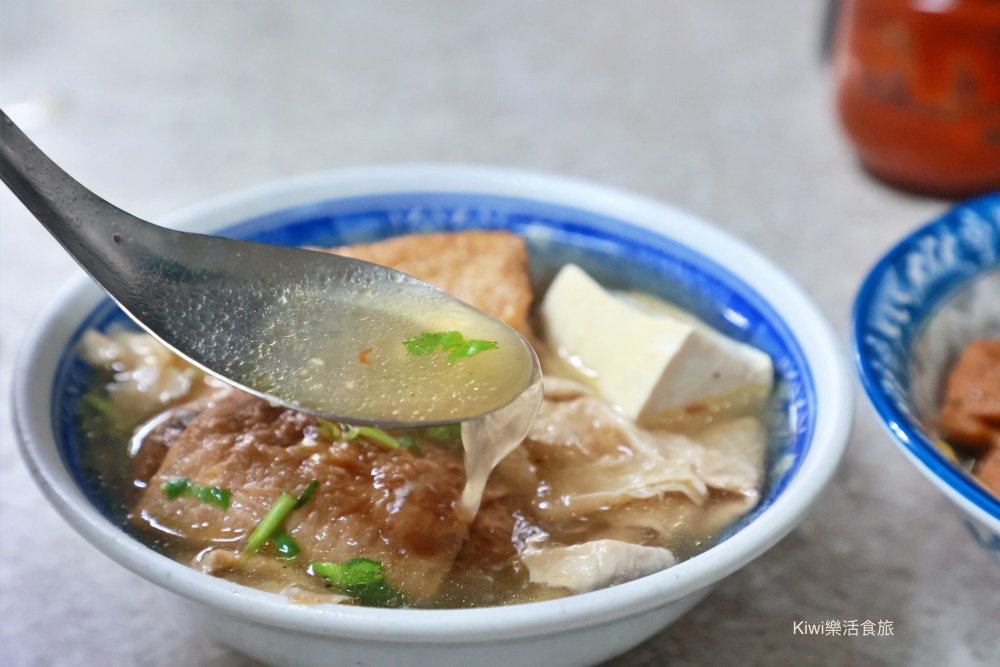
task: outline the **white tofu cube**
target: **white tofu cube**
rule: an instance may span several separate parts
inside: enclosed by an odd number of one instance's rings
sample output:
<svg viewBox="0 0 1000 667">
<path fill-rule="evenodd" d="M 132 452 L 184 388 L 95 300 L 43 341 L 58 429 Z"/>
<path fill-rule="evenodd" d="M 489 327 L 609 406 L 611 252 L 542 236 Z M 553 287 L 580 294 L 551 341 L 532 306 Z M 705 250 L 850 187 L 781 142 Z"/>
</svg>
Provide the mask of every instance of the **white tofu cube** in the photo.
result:
<svg viewBox="0 0 1000 667">
<path fill-rule="evenodd" d="M 549 345 L 574 371 L 578 378 L 591 384 L 603 397 L 619 406 L 625 415 L 641 424 L 652 425 L 677 421 L 677 415 L 705 413 L 720 416 L 761 401 L 770 393 L 773 369 L 769 356 L 754 348 L 726 337 L 685 313 L 671 313 L 671 308 L 653 309 L 641 306 L 639 301 L 624 299 L 606 290 L 576 265 L 565 265 L 557 275 L 544 298 L 540 311 Z"/>
</svg>

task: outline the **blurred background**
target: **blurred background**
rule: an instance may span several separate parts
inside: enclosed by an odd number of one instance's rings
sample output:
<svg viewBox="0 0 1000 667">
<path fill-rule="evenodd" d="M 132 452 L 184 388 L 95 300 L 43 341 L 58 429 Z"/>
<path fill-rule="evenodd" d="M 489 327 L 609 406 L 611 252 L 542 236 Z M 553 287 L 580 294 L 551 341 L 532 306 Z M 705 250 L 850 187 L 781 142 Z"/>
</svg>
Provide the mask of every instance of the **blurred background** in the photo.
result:
<svg viewBox="0 0 1000 667">
<path fill-rule="evenodd" d="M 806 288 L 833 323 L 846 347 L 851 301 L 864 273 L 901 235 L 945 211 L 949 202 L 894 191 L 863 172 L 835 117 L 833 68 L 821 57 L 828 3 L 775 0 L 764 3 L 663 0 L 513 0 L 508 2 L 315 0 L 257 1 L 0 0 L 0 105 L 45 152 L 88 187 L 127 211 L 154 222 L 169 212 L 227 192 L 306 172 L 357 166 L 422 162 L 488 164 L 559 173 L 623 188 L 686 209 L 756 246 Z M 882 665 L 951 666 L 1000 664 L 1000 571 L 948 515 L 954 510 L 894 449 L 861 403 L 855 433 L 839 475 L 804 523 L 778 546 L 722 584 L 706 601 L 659 636 L 609 665 Z M 32 321 L 77 266 L 4 187 L 0 191 L 0 377 L 2 396 L 0 463 L 0 661 L 5 665 L 202 665 L 228 667 L 256 664 L 217 644 L 187 620 L 181 604 L 93 550 L 54 514 L 30 480 L 14 444 L 8 395 L 15 356 Z M 792 636 L 794 621 L 892 620 L 892 637 Z"/>
</svg>

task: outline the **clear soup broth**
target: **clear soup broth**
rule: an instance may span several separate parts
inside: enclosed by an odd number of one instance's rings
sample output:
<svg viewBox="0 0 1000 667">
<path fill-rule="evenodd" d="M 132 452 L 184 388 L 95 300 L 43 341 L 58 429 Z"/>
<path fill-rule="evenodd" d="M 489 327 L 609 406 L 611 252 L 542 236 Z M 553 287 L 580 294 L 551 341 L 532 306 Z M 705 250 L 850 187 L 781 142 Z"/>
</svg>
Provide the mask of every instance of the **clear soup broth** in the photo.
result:
<svg viewBox="0 0 1000 667">
<path fill-rule="evenodd" d="M 260 427 L 258 450 L 279 446 L 289 469 L 327 470 L 349 460 L 354 482 L 369 473 L 373 481 L 363 503 L 349 511 L 387 522 L 380 527 L 352 525 L 344 528 L 342 543 L 331 549 L 341 566 L 353 557 L 378 561 L 385 588 L 391 606 L 452 608 L 515 604 L 565 596 L 591 588 L 550 576 L 533 576 L 549 566 L 545 558 L 560 556 L 564 563 L 587 563 L 580 554 L 564 549 L 580 545 L 623 543 L 668 551 L 676 563 L 706 550 L 751 516 L 758 502 L 793 463 L 789 455 L 778 455 L 796 429 L 794 403 L 783 368 L 778 364 L 771 396 L 751 414 L 726 414 L 726 423 L 748 418 L 762 430 L 758 482 L 753 494 L 712 487 L 629 496 L 626 501 L 579 501 L 560 470 L 568 464 L 595 471 L 595 460 L 574 461 L 558 448 L 527 442 L 505 458 L 491 474 L 480 511 L 471 525 L 461 518 L 448 530 L 465 480 L 463 443 L 458 428 L 387 429 L 382 432 L 400 446 L 391 450 L 362 435 L 347 439 L 351 425 L 328 425 L 314 418 L 272 414 L 269 407 L 243 406 L 275 432 Z M 80 459 L 88 488 L 110 518 L 143 543 L 181 562 L 243 584 L 286 595 L 295 603 L 370 604 L 372 599 L 352 595 L 346 586 L 318 574 L 311 561 L 284 557 L 273 537 L 250 557 L 241 551 L 251 529 L 267 512 L 269 504 L 251 494 L 235 493 L 227 511 L 186 496 L 177 512 L 192 510 L 191 517 L 172 527 L 158 522 L 147 498 L 157 485 L 178 477 L 149 463 L 140 455 L 151 432 L 176 438 L 199 415 L 198 409 L 179 408 L 152 424 L 149 415 L 112 413 L 107 373 L 92 373 L 79 408 Z M 536 307 L 556 272 L 567 263 L 577 264 L 609 290 L 640 291 L 686 309 L 726 335 L 767 349 L 769 333 L 753 323 L 752 306 L 734 295 L 722 306 L 699 295 L 699 286 L 715 292 L 720 286 L 683 261 L 638 256 L 625 261 L 615 247 L 583 236 L 556 242 L 549 233 L 533 235 L 530 226 L 525 228 Z M 298 510 L 303 518 L 285 524 L 285 532 L 305 552 L 325 539 L 319 534 L 349 515 L 344 499 L 331 499 L 334 479 Z M 719 423 L 702 418 L 690 424 L 674 424 L 665 451 L 699 457 L 685 448 Z M 427 530 L 450 551 L 441 562 L 419 538 L 419 526 L 397 533 L 391 522 L 433 516 Z M 178 366 L 177 373 L 190 386 L 182 404 L 217 391 L 218 387 L 195 371 Z M 209 538 L 197 527 L 229 514 L 253 517 Z M 614 413 L 565 410 L 591 422 L 570 424 L 570 431 L 608 426 Z M 284 479 L 286 493 L 299 494 L 308 486 L 306 477 L 278 470 L 267 478 L 267 486 Z M 129 328 L 124 315 L 98 314 L 90 321 L 99 329 Z M 539 419 L 551 419 L 556 432 L 562 403 L 548 397 Z M 556 364 L 546 365 L 546 379 L 562 374 Z M 338 516 L 314 517 L 322 508 L 334 508 Z M 600 585 L 612 585 L 633 576 L 612 576 Z M 415 507 L 408 509 L 399 504 L 414 498 Z M 295 443 L 276 442 L 290 433 Z M 432 592 L 421 582 L 436 579 Z M 440 475 L 440 482 L 428 481 L 429 474 Z M 592 497 L 589 490 L 579 490 L 579 497 Z M 412 483 L 399 480 L 412 472 Z M 393 499 L 374 498 L 384 491 Z"/>
</svg>

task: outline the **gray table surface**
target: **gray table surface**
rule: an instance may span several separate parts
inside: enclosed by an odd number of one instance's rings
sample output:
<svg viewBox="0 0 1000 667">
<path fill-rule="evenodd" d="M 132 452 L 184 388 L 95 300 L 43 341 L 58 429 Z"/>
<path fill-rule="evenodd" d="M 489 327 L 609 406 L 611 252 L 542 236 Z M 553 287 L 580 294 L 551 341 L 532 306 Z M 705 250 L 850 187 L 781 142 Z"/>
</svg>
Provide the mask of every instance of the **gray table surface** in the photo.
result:
<svg viewBox="0 0 1000 667">
<path fill-rule="evenodd" d="M 490 164 L 555 172 L 618 186 L 685 208 L 763 250 L 814 297 L 846 343 L 851 300 L 867 268 L 900 236 L 947 208 L 945 202 L 902 195 L 871 180 L 858 169 L 832 115 L 832 72 L 817 59 L 822 2 L 639 1 L 395 2 L 251 1 L 0 0 L 0 102 L 44 150 L 91 188 L 125 209 L 154 221 L 173 210 L 225 192 L 305 172 L 361 165 L 431 162 Z M 801 526 L 771 551 L 728 579 L 688 616 L 611 665 L 916 665 L 932 667 L 1000 664 L 1000 568 L 970 543 L 947 502 L 895 450 L 861 402 L 854 434 L 839 474 Z M 111 562 L 74 533 L 43 500 L 16 452 L 9 407 L 14 358 L 34 317 L 77 268 L 5 188 L 0 191 L 2 445 L 0 449 L 0 662 L 4 665 L 122 665 L 231 667 L 256 663 L 216 643 L 188 620 L 170 596 Z M 794 636 L 794 621 L 892 620 L 892 637 Z"/>
</svg>

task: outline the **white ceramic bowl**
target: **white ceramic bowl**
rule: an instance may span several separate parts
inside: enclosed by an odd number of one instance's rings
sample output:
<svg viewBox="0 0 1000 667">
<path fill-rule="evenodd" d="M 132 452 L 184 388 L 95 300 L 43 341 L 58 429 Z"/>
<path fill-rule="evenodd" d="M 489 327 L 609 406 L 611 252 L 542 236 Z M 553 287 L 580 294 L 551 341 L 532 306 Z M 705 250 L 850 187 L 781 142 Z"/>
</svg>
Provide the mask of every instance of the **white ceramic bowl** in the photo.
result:
<svg viewBox="0 0 1000 667">
<path fill-rule="evenodd" d="M 209 631 L 239 650 L 272 664 L 394 666 L 587 665 L 601 662 L 643 641 L 688 611 L 721 580 L 768 550 L 798 523 L 834 473 L 848 439 L 853 409 L 851 386 L 832 330 L 805 294 L 780 271 L 746 245 L 680 211 L 612 189 L 550 176 L 486 168 L 410 166 L 313 175 L 245 191 L 172 216 L 163 224 L 196 231 L 228 229 L 229 234 L 273 243 L 334 245 L 407 232 L 477 227 L 513 229 L 528 238 L 537 282 L 544 283 L 559 262 L 576 261 L 610 283 L 632 284 L 673 299 L 727 333 L 765 349 L 774 357 L 779 393 L 773 410 L 782 425 L 775 430 L 769 453 L 768 483 L 760 506 L 730 529 L 719 544 L 677 566 L 630 583 L 569 598 L 510 607 L 463 610 L 421 610 L 295 605 L 280 597 L 207 576 L 160 555 L 129 536 L 109 518 L 81 470 L 74 426 L 79 391 L 89 372 L 74 352 L 74 342 L 85 327 L 100 327 L 122 317 L 87 278 L 81 275 L 60 293 L 31 332 L 15 376 L 15 414 L 23 455 L 37 483 L 67 521 L 96 547 L 127 568 L 190 601 Z"/>
<path fill-rule="evenodd" d="M 895 444 L 916 467 L 958 507 L 957 519 L 962 521 L 973 539 L 1000 564 L 1000 502 L 935 445 L 935 425 L 945 378 L 963 348 L 975 337 L 1000 337 L 1000 191 L 961 204 L 942 217 L 913 232 L 883 256 L 867 276 L 856 299 L 854 314 L 853 349 L 856 368 L 872 406 Z"/>
</svg>

